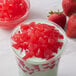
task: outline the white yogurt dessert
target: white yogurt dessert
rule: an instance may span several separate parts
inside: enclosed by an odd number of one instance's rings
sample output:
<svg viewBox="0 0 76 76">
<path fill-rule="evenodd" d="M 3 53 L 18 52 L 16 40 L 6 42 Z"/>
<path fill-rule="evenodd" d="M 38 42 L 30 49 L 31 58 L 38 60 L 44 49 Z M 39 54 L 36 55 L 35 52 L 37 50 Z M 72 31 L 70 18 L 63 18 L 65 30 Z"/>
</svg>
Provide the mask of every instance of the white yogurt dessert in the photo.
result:
<svg viewBox="0 0 76 76">
<path fill-rule="evenodd" d="M 11 38 L 12 38 L 12 47 L 16 55 L 17 60 L 19 68 L 19 72 L 20 76 L 56 76 L 57 74 L 58 65 L 61 55 L 63 51 L 66 40 L 66 37 L 64 32 L 62 28 L 61 28 L 56 24 L 52 22 L 50 22 L 46 20 L 32 20 L 30 21 L 25 22 L 21 24 L 19 24 L 21 25 L 17 27 L 14 31 Z"/>
</svg>

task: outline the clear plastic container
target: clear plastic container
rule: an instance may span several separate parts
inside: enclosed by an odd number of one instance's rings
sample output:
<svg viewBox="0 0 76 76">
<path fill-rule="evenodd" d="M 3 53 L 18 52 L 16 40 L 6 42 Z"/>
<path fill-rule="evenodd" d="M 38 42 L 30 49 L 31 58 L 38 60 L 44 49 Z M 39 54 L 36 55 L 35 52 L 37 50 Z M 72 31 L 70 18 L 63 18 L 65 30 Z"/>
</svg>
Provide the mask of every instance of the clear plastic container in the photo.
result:
<svg viewBox="0 0 76 76">
<path fill-rule="evenodd" d="M 24 21 L 27 17 L 29 13 L 30 5 L 30 4 L 29 0 L 0 0 L 0 27 L 4 29 L 11 29 L 18 25 L 20 23 Z"/>
<path fill-rule="evenodd" d="M 64 37 L 63 42 L 63 46 L 61 50 L 55 55 L 56 56 L 46 61 L 42 61 L 38 60 L 34 61 L 36 60 L 33 61 L 31 60 L 32 61 L 28 60 L 24 61 L 21 57 L 19 53 L 17 51 L 19 50 L 17 50 L 12 47 L 12 49 L 14 52 L 17 60 L 19 71 L 19 75 L 22 76 L 57 76 L 58 66 L 61 55 L 64 50 L 66 42 L 66 36 L 64 31 L 61 27 L 54 23 L 46 20 L 39 19 L 36 19 L 32 20 L 26 22 L 22 22 L 25 24 L 29 24 L 30 22 L 43 23 L 54 26 L 57 28 Z M 16 32 L 17 32 L 18 29 L 19 31 L 20 26 L 19 26 L 14 30 L 12 35 Z"/>
</svg>

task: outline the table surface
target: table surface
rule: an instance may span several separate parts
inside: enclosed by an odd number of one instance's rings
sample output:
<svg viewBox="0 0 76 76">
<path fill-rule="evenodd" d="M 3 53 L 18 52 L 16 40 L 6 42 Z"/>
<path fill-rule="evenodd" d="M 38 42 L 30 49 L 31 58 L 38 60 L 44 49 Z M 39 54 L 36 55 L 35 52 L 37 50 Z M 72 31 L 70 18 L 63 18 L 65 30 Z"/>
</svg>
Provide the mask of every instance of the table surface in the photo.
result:
<svg viewBox="0 0 76 76">
<path fill-rule="evenodd" d="M 11 50 L 10 41 L 11 34 L 12 30 L 11 31 L 7 31 L 0 29 L 0 76 L 19 76 L 18 74 L 16 61 L 15 58 L 13 51 Z M 68 38 L 67 42 L 68 41 L 64 50 L 64 52 L 60 61 L 59 65 L 58 76 L 76 76 L 76 58 L 75 60 L 76 56 L 76 40 L 74 39 L 70 39 Z M 27 20 L 30 19 L 30 20 L 33 19 L 47 19 L 48 13 L 50 10 L 57 11 L 58 9 L 62 11 L 62 9 L 61 5 L 62 1 L 60 0 L 30 0 L 31 4 L 30 12 L 29 16 Z"/>
</svg>

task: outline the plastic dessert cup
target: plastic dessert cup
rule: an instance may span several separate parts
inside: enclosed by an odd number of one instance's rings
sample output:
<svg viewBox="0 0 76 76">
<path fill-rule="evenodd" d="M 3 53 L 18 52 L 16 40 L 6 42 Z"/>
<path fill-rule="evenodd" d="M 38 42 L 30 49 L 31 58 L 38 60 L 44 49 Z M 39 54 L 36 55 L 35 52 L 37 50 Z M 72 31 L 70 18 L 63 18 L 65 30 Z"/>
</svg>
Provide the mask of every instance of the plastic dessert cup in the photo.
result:
<svg viewBox="0 0 76 76">
<path fill-rule="evenodd" d="M 0 28 L 7 29 L 12 29 L 20 23 L 24 21 L 27 17 L 29 13 L 30 5 L 30 4 L 29 0 L 0 0 Z"/>
<path fill-rule="evenodd" d="M 32 22 L 41 23 L 48 24 L 49 25 L 57 27 L 55 28 L 58 29 L 60 33 L 64 36 L 62 49 L 59 51 L 58 52 L 55 56 L 55 57 L 52 58 L 47 60 L 39 58 L 29 59 L 26 60 L 26 61 L 21 58 L 23 57 L 21 57 L 19 52 L 17 51 L 19 50 L 17 50 L 12 47 L 13 50 L 15 54 L 17 60 L 19 71 L 19 75 L 22 76 L 57 76 L 58 66 L 59 61 L 62 53 L 64 49 L 66 42 L 66 37 L 65 33 L 61 27 L 56 24 L 52 22 L 46 21 L 48 20 L 46 20 L 36 19 L 32 20 L 22 23 L 24 24 L 28 24 Z M 19 31 L 20 26 L 19 26 L 14 30 L 12 35 L 16 32 L 17 32 L 18 29 Z"/>
</svg>

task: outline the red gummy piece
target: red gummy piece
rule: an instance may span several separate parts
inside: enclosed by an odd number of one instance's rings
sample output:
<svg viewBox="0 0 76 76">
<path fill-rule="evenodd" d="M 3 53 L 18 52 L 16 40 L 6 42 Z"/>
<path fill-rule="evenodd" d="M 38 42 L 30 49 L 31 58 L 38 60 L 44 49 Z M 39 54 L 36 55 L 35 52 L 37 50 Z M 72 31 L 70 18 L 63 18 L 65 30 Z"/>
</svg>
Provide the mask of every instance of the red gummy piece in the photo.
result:
<svg viewBox="0 0 76 76">
<path fill-rule="evenodd" d="M 30 53 L 26 53 L 26 55 L 22 58 L 25 60 L 34 56 L 34 53 L 32 52 L 28 52 Z"/>
<path fill-rule="evenodd" d="M 23 49 L 21 51 L 21 53 L 24 48 L 25 51 L 25 53 L 27 48 L 29 51 L 30 52 L 27 52 L 25 56 L 22 58 L 25 60 L 32 57 L 36 57 L 46 59 L 50 59 L 54 57 L 53 53 L 57 53 L 58 52 L 58 48 L 61 49 L 63 44 L 63 42 L 59 42 L 58 39 L 63 39 L 64 38 L 63 35 L 61 35 L 57 29 L 56 30 L 54 26 L 50 26 L 47 24 L 40 24 L 42 23 L 35 24 L 35 22 L 33 22 L 29 24 L 21 24 L 20 28 L 21 30 L 16 33 L 12 36 L 12 39 L 15 43 L 14 42 L 12 46 L 17 49 Z"/>
</svg>

